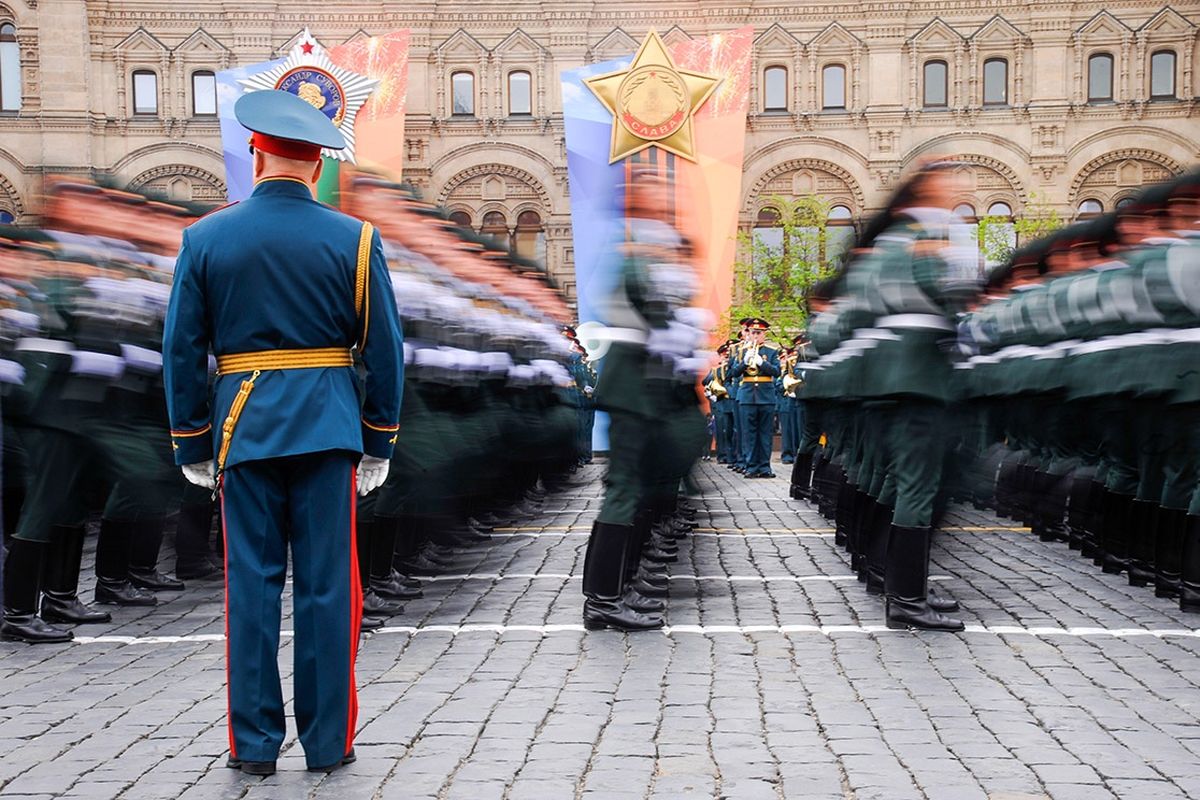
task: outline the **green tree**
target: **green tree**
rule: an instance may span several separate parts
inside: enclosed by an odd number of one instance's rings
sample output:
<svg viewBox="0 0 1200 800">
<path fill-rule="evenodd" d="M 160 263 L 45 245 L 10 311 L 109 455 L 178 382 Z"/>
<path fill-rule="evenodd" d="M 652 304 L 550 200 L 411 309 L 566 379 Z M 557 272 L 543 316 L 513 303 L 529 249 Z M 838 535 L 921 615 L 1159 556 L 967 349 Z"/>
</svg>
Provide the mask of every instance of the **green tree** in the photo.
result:
<svg viewBox="0 0 1200 800">
<path fill-rule="evenodd" d="M 1022 215 L 1014 219 L 1009 229 L 1007 219 L 1002 217 L 982 217 L 978 224 L 978 243 L 982 255 L 990 263 L 1005 262 L 1009 260 L 1016 246 L 1023 245 L 1052 234 L 1064 226 L 1065 222 L 1044 195 L 1032 191 Z"/>
<path fill-rule="evenodd" d="M 804 329 L 806 321 L 805 299 L 811 286 L 832 274 L 840 263 L 844 241 L 839 239 L 830 240 L 828 221 L 831 204 L 819 197 L 811 195 L 792 197 L 776 195 L 767 198 L 765 205 L 776 212 L 777 220 L 771 236 L 755 236 L 753 232 L 738 232 L 739 254 L 735 262 L 734 293 L 726 330 L 736 330 L 737 320 L 746 317 L 761 317 L 772 323 L 773 338 L 786 340 Z"/>
</svg>

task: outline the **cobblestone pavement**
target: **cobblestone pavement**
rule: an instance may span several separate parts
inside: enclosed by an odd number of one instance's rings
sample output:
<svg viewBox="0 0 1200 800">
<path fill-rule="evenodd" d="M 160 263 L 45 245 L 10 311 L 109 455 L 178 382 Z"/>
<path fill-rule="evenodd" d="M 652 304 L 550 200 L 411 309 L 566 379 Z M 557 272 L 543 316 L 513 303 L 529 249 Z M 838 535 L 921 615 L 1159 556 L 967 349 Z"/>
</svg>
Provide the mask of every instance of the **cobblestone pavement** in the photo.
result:
<svg viewBox="0 0 1200 800">
<path fill-rule="evenodd" d="M 226 733 L 220 584 L 197 585 L 148 612 L 120 610 L 113 625 L 84 628 L 77 643 L 61 646 L 0 645 L 0 797 L 154 799 L 441 798 L 529 800 L 650 798 L 1007 800 L 1200 797 L 1200 631 L 1170 603 L 1100 572 L 1061 545 L 1045 543 L 987 514 L 961 509 L 950 514 L 934 549 L 934 574 L 963 605 L 969 629 L 961 635 L 890 632 L 882 627 L 882 605 L 855 582 L 826 522 L 806 504 L 788 499 L 785 467 L 776 480 L 747 481 L 711 463 L 698 474 L 699 532 L 684 543 L 673 571 L 667 631 L 632 635 L 582 632 L 579 578 L 586 535 L 599 503 L 601 466 L 589 467 L 590 483 L 547 501 L 545 513 L 463 555 L 458 573 L 439 577 L 393 626 L 364 640 L 358 667 L 361 709 L 357 763 L 330 776 L 308 774 L 292 734 L 273 778 L 250 778 L 224 768 Z M 288 639 L 280 660 L 290 674 Z"/>
</svg>

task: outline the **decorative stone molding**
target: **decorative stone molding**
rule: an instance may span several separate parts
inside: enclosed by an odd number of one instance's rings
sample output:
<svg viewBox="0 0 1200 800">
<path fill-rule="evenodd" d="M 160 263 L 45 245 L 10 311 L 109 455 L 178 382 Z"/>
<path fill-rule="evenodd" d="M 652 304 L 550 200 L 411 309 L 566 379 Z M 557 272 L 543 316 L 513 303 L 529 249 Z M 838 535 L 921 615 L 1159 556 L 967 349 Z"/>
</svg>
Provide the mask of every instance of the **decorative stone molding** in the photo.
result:
<svg viewBox="0 0 1200 800">
<path fill-rule="evenodd" d="M 858 182 L 851 173 L 833 162 L 812 158 L 800 158 L 786 161 L 772 167 L 762 174 L 746 194 L 742 212 L 749 214 L 754 210 L 771 182 L 780 176 L 803 170 L 827 173 L 845 184 L 856 213 L 862 213 L 866 206 L 865 194 Z"/>
<path fill-rule="evenodd" d="M 544 213 L 552 213 L 552 204 L 550 195 L 540 181 L 530 173 L 522 169 L 509 165 L 493 163 L 482 164 L 467 168 L 456 174 L 446 182 L 437 195 L 438 204 L 444 203 L 451 193 L 462 184 L 474 178 L 484 176 L 505 176 L 513 178 L 531 188 L 537 196 Z"/>
<path fill-rule="evenodd" d="M 139 174 L 129 182 L 129 188 L 134 189 L 141 188 L 159 180 L 180 177 L 188 178 L 206 185 L 222 198 L 227 196 L 227 188 L 224 181 L 208 171 L 192 165 L 182 164 L 170 164 L 151 168 Z"/>
<path fill-rule="evenodd" d="M 1080 193 L 1086 182 L 1099 170 L 1116 162 L 1144 162 L 1161 168 L 1173 176 L 1183 172 L 1183 166 L 1170 157 L 1156 151 L 1140 148 L 1125 148 L 1107 153 L 1091 160 L 1077 172 L 1071 183 L 1069 196 L 1072 206 L 1081 198 Z M 1143 176 L 1139 175 L 1138 181 L 1146 180 Z"/>
</svg>

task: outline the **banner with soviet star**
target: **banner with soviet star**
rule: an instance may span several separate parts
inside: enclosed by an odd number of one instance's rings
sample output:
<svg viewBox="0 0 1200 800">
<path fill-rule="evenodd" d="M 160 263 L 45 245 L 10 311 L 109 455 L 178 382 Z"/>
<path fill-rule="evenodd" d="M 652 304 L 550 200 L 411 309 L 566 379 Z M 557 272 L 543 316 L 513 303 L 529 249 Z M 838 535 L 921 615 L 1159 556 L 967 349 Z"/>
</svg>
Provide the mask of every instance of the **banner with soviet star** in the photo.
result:
<svg viewBox="0 0 1200 800">
<path fill-rule="evenodd" d="M 695 303 L 722 319 L 731 302 L 748 99 L 753 28 L 748 27 L 668 46 L 652 31 L 632 57 L 590 65 L 561 74 L 579 321 L 602 321 L 600 306 L 620 268 L 615 248 L 623 236 L 624 188 L 632 168 L 657 170 L 671 185 L 673 223 L 691 245 L 702 289 Z"/>
<path fill-rule="evenodd" d="M 248 145 L 249 133 L 234 117 L 234 105 L 242 93 L 270 89 L 289 91 L 312 103 L 337 125 L 348 142 L 345 151 L 328 150 L 323 152 L 324 165 L 317 198 L 332 205 L 339 205 L 340 188 L 354 166 L 399 181 L 403 159 L 404 127 L 408 74 L 409 30 L 399 30 L 381 36 L 359 37 L 327 50 L 305 29 L 286 57 L 217 73 L 218 109 L 230 202 L 247 198 L 253 189 L 252 160 Z"/>
</svg>

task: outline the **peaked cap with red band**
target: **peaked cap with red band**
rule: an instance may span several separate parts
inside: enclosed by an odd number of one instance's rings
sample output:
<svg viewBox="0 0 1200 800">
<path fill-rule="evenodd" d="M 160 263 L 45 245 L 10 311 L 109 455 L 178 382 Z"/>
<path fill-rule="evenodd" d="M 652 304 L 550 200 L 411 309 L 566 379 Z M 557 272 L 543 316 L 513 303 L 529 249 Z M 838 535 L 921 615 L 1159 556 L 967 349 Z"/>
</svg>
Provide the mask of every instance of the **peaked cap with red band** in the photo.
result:
<svg viewBox="0 0 1200 800">
<path fill-rule="evenodd" d="M 246 93 L 236 101 L 234 112 L 239 122 L 252 132 L 251 144 L 257 150 L 296 160 L 315 161 L 320 159 L 322 148 L 340 150 L 346 148 L 346 140 L 337 127 L 324 113 L 296 95 L 282 90 L 263 90 Z"/>
<path fill-rule="evenodd" d="M 748 328 L 751 330 L 765 331 L 770 329 L 770 324 L 766 321 L 760 318 L 752 318 L 748 324 Z"/>
</svg>

